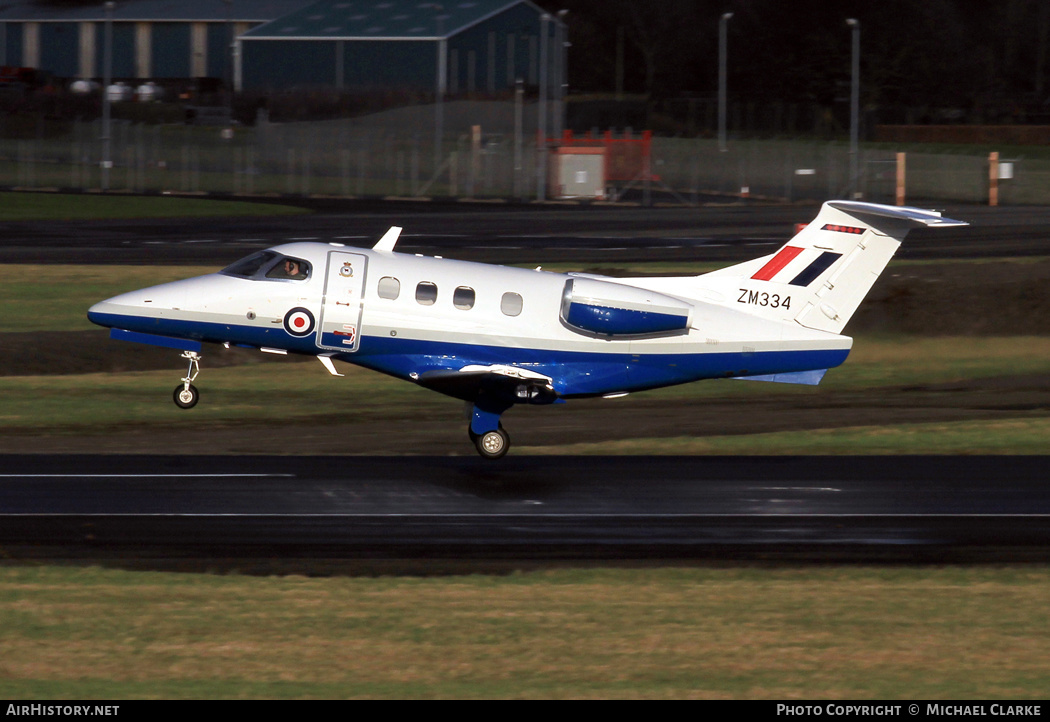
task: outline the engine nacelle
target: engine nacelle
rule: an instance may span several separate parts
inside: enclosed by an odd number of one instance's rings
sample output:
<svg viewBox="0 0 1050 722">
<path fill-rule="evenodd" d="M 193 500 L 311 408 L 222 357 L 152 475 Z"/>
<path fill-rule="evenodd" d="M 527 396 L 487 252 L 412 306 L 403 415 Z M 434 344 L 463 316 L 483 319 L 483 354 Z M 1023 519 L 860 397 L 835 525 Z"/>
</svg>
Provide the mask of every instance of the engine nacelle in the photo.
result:
<svg viewBox="0 0 1050 722">
<path fill-rule="evenodd" d="M 652 291 L 631 286 L 588 278 L 573 278 L 567 282 L 564 289 L 560 315 L 562 322 L 575 332 L 590 336 L 609 338 L 669 336 L 688 333 L 692 305 L 679 299 Z"/>
</svg>

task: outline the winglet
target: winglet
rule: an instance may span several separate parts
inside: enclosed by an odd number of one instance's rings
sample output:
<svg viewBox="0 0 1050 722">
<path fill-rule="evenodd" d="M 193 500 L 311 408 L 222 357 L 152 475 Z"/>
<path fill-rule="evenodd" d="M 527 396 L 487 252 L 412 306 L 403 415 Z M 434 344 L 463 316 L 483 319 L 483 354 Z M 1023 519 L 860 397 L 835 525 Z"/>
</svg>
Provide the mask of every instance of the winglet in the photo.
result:
<svg viewBox="0 0 1050 722">
<path fill-rule="evenodd" d="M 388 252 L 392 252 L 402 230 L 402 227 L 392 226 L 373 247 L 373 250 Z"/>
</svg>

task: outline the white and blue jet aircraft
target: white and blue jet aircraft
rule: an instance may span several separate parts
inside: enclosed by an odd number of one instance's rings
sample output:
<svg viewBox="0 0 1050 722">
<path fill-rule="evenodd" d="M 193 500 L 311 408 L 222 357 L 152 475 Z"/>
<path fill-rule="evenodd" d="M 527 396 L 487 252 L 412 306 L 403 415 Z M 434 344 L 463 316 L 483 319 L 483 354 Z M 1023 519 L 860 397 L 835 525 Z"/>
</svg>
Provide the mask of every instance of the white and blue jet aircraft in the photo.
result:
<svg viewBox="0 0 1050 722">
<path fill-rule="evenodd" d="M 841 331 L 911 228 L 967 225 L 933 211 L 849 201 L 828 201 L 813 221 L 774 254 L 698 276 L 613 278 L 581 273 L 562 274 L 398 253 L 394 249 L 401 229 L 393 226 L 370 250 L 316 242 L 292 243 L 257 252 L 216 273 L 129 292 L 95 304 L 87 314 L 92 322 L 112 329 L 111 337 L 181 350 L 190 367 L 173 394 L 176 405 L 187 410 L 198 403 L 197 377 L 204 343 L 316 356 L 332 375 L 340 376 L 333 359 L 373 369 L 468 402 L 470 414 L 468 434 L 482 457 L 499 458 L 507 452 L 510 440 L 499 419 L 514 404 L 552 404 L 575 398 L 608 397 L 705 379 L 733 377 L 775 382 L 817 384 L 828 369 L 844 363 L 853 341 Z"/>
</svg>

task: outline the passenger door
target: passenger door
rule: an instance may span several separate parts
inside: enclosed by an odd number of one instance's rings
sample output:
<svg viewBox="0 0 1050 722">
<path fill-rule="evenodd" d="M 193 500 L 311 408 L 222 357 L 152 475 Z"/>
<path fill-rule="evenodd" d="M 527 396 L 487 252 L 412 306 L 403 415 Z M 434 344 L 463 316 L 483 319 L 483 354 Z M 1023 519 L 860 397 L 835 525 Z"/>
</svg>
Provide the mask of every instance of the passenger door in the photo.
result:
<svg viewBox="0 0 1050 722">
<path fill-rule="evenodd" d="M 367 255 L 341 251 L 331 251 L 328 255 L 328 260 L 322 304 L 318 347 L 352 353 L 358 350 L 360 343 L 360 332 L 366 273 Z"/>
</svg>

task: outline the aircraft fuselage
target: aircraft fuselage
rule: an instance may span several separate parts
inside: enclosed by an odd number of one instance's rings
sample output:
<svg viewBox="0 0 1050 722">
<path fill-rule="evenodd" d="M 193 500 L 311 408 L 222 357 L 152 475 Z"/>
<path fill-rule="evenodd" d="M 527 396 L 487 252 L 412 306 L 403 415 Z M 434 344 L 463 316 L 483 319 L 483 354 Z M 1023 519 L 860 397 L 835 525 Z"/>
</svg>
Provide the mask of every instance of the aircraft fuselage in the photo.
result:
<svg viewBox="0 0 1050 722">
<path fill-rule="evenodd" d="M 759 375 L 831 368 L 844 362 L 852 339 L 783 322 L 764 320 L 710 301 L 678 299 L 691 314 L 687 328 L 649 333 L 644 321 L 637 333 L 608 333 L 570 327 L 563 319 L 566 283 L 581 278 L 618 292 L 632 281 L 589 277 L 311 243 L 297 243 L 273 248 L 273 252 L 311 264 L 308 279 L 244 278 L 217 273 L 130 292 L 94 305 L 88 318 L 101 325 L 141 334 L 332 357 L 415 382 L 428 372 L 473 366 L 512 365 L 550 378 L 559 397 L 566 398 L 628 392 L 710 378 Z"/>
</svg>

